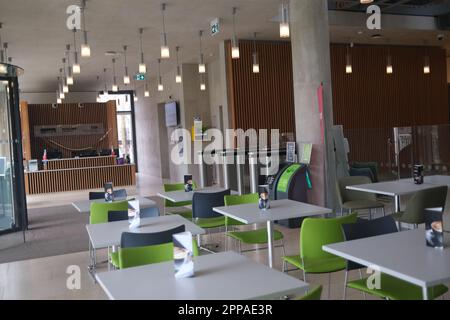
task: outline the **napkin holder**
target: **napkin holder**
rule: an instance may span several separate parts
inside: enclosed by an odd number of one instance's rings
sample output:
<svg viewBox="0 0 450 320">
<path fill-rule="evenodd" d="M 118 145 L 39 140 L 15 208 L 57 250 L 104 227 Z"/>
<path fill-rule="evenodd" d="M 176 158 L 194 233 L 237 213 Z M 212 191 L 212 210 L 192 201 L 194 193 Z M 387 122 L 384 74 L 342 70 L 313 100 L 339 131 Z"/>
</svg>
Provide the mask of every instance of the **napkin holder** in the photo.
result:
<svg viewBox="0 0 450 320">
<path fill-rule="evenodd" d="M 192 234 L 191 232 L 186 232 L 173 235 L 174 251 L 174 258 L 175 278 L 180 279 L 193 277 L 194 275 L 193 247 Z"/>
</svg>

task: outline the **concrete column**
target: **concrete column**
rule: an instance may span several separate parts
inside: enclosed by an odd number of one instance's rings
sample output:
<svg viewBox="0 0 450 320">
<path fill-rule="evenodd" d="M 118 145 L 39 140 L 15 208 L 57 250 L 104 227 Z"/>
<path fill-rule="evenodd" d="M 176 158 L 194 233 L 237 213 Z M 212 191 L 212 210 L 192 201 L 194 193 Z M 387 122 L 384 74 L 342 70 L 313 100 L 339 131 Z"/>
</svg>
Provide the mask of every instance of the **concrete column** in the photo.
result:
<svg viewBox="0 0 450 320">
<path fill-rule="evenodd" d="M 309 202 L 319 205 L 324 205 L 333 209 L 335 201 L 335 160 L 332 134 L 333 116 L 331 80 L 330 53 L 329 26 L 327 0 L 290 0 L 291 37 L 292 47 L 295 103 L 296 131 L 297 144 L 304 142 L 313 143 L 313 151 L 310 170 L 314 190 L 308 194 Z M 325 144 L 322 137 L 317 91 L 322 82 L 324 86 L 324 112 Z"/>
</svg>

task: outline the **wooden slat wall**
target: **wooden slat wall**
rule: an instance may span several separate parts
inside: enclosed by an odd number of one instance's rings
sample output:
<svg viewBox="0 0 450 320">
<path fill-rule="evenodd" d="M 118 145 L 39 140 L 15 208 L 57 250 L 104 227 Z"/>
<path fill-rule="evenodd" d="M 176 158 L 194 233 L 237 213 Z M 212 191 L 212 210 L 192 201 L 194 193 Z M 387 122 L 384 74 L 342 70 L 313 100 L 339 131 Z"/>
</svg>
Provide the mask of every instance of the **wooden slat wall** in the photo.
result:
<svg viewBox="0 0 450 320">
<path fill-rule="evenodd" d="M 290 42 L 280 42 L 258 41 L 256 45 L 259 57 L 260 73 L 255 75 L 252 70 L 253 41 L 240 41 L 240 59 L 235 60 L 231 59 L 231 45 L 229 41 L 226 45 L 227 52 L 230 104 L 232 124 L 235 129 L 280 129 L 281 133 L 295 133 L 295 123 L 292 60 Z"/>
<path fill-rule="evenodd" d="M 27 185 L 26 188 L 28 194 L 36 194 L 51 193 L 78 190 L 83 190 L 103 188 L 105 182 L 113 182 L 115 186 L 134 186 L 136 182 L 134 165 L 118 165 L 114 166 L 58 170 L 52 170 L 26 173 L 26 177 L 25 181 Z"/>
<path fill-rule="evenodd" d="M 50 160 L 47 165 L 48 169 L 49 170 L 71 169 L 74 168 L 83 168 L 94 167 L 111 166 L 116 165 L 116 156 L 106 156 L 102 157 L 82 158 L 76 159 L 72 159 Z"/>
<path fill-rule="evenodd" d="M 53 109 L 51 104 L 37 104 L 28 106 L 29 116 L 29 123 L 32 157 L 35 159 L 41 159 L 43 154 L 44 146 L 48 148 L 59 150 L 63 153 L 63 158 L 68 158 L 72 157 L 71 152 L 48 143 L 45 139 L 39 138 L 34 136 L 34 126 L 39 125 L 65 125 L 74 124 L 103 123 L 106 133 L 109 129 L 113 129 L 109 137 L 101 143 L 97 143 L 104 135 L 78 136 L 54 137 L 50 138 L 63 146 L 74 149 L 80 149 L 89 147 L 93 147 L 97 149 L 110 149 L 112 145 L 117 148 L 117 120 L 111 115 L 115 113 L 115 102 L 105 104 L 99 103 L 88 103 L 84 104 L 84 108 L 79 108 L 77 104 L 60 104 L 57 109 Z"/>
<path fill-rule="evenodd" d="M 21 102 L 20 105 L 20 113 L 21 123 L 22 139 L 23 159 L 26 160 L 30 160 L 31 158 L 31 154 L 30 133 L 29 120 L 28 103 L 26 102 Z"/>
</svg>

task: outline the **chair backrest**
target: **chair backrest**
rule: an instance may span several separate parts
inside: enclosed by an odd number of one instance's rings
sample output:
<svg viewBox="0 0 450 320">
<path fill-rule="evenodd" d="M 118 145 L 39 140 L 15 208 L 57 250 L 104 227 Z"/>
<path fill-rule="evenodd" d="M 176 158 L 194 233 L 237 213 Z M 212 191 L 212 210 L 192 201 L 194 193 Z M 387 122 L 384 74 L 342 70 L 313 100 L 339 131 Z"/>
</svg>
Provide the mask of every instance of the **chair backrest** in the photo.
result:
<svg viewBox="0 0 450 320">
<path fill-rule="evenodd" d="M 356 223 L 346 224 L 342 225 L 345 240 L 349 241 L 371 237 L 394 233 L 399 232 L 394 218 L 390 216 L 380 218 L 371 220 L 361 220 Z M 351 261 L 347 261 L 347 271 L 353 270 L 360 269 L 365 267 Z"/>
<path fill-rule="evenodd" d="M 253 203 L 257 204 L 259 200 L 259 194 L 255 193 L 256 194 L 236 195 L 228 195 L 224 197 L 224 200 L 225 206 L 231 206 L 243 204 Z M 244 225 L 244 223 L 241 223 L 234 219 L 225 216 L 225 224 L 228 225 L 232 224 L 235 225 Z"/>
<path fill-rule="evenodd" d="M 375 162 L 353 162 L 352 164 L 352 168 L 361 169 L 366 168 L 370 170 L 371 170 L 373 177 L 373 182 L 379 182 L 378 171 L 378 164 Z"/>
<path fill-rule="evenodd" d="M 105 197 L 105 193 L 103 192 L 89 192 L 89 198 L 90 202 L 92 200 L 97 200 L 104 199 Z"/>
<path fill-rule="evenodd" d="M 119 268 L 122 269 L 141 266 L 151 264 L 172 261 L 174 256 L 174 247 L 173 242 L 149 246 L 129 248 L 119 248 Z M 199 253 L 197 242 L 193 239 L 193 253 L 194 257 L 198 257 Z"/>
<path fill-rule="evenodd" d="M 224 191 L 218 192 L 204 192 L 206 193 L 199 192 L 195 192 L 193 196 L 192 209 L 193 217 L 194 219 L 201 218 L 208 218 L 221 217 L 222 215 L 213 211 L 214 207 L 224 207 L 224 197 L 231 194 L 229 189 Z"/>
<path fill-rule="evenodd" d="M 140 217 L 143 218 L 150 218 L 159 217 L 160 215 L 159 208 L 157 207 L 151 207 L 147 208 L 141 208 L 140 211 Z"/>
<path fill-rule="evenodd" d="M 318 286 L 318 287 L 310 291 L 302 297 L 297 300 L 321 300 L 321 297 L 323 288 L 322 286 Z"/>
<path fill-rule="evenodd" d="M 177 183 L 173 184 L 164 184 L 164 192 L 180 191 L 184 191 L 185 189 L 185 184 L 183 183 Z M 165 199 L 165 207 L 180 207 L 185 206 L 193 204 L 192 203 L 191 201 L 181 202 L 179 202 L 175 203 L 169 200 Z M 193 186 L 194 190 L 198 187 L 197 186 L 195 182 L 193 182 Z"/>
<path fill-rule="evenodd" d="M 357 219 L 357 213 L 355 213 L 350 215 L 342 217 L 329 219 L 317 218 L 309 218 L 305 219 L 302 225 L 300 235 L 300 255 L 303 261 L 305 268 L 308 268 L 308 261 L 316 259 L 331 259 L 337 257 L 322 250 L 322 246 L 345 241 L 343 232 L 341 226 L 344 224 L 356 223 Z M 346 262 L 343 258 L 342 262 Z"/>
<path fill-rule="evenodd" d="M 145 246 L 156 245 L 173 242 L 173 235 L 176 234 L 185 232 L 185 225 L 182 225 L 175 228 L 168 230 L 160 232 L 150 233 L 137 233 L 123 232 L 121 236 L 121 248 L 143 247 Z"/>
<path fill-rule="evenodd" d="M 107 223 L 108 221 L 108 211 L 128 211 L 128 201 L 119 201 L 117 202 L 108 203 L 106 202 L 92 202 L 90 208 L 90 224 L 94 224 Z"/>
<path fill-rule="evenodd" d="M 365 176 L 348 176 L 350 177 L 345 177 L 338 179 L 338 195 L 339 201 L 342 201 L 341 205 L 342 204 L 349 201 L 365 200 L 369 200 L 376 201 L 376 195 L 371 193 L 349 190 L 345 188 L 348 186 L 366 184 L 371 184 L 372 182 L 370 178 Z"/>
<path fill-rule="evenodd" d="M 128 220 L 128 211 L 109 211 L 108 214 L 108 222 L 115 222 Z"/>
<path fill-rule="evenodd" d="M 443 186 L 430 189 L 423 190 L 415 193 L 412 197 L 408 202 L 405 209 L 404 213 L 402 216 L 402 222 L 414 224 L 420 224 L 425 223 L 425 210 L 429 208 L 434 208 L 441 207 L 445 209 L 446 202 L 448 190 L 448 186 Z"/>
</svg>

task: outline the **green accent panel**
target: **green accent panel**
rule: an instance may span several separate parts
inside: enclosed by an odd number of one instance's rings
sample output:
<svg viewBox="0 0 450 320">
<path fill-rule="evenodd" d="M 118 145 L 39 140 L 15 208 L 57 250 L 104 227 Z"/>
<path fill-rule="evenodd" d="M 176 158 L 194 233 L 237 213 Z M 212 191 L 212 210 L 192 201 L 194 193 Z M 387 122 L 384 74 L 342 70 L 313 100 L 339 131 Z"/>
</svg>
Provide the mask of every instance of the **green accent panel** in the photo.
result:
<svg viewBox="0 0 450 320">
<path fill-rule="evenodd" d="M 90 224 L 95 224 L 108 223 L 108 211 L 128 211 L 128 201 L 121 201 L 119 202 L 114 202 L 110 203 L 104 202 L 92 202 L 90 208 Z"/>
<path fill-rule="evenodd" d="M 309 143 L 308 144 L 304 144 L 303 149 L 302 157 L 300 162 L 306 164 L 310 164 L 312 152 L 313 144 Z"/>
<path fill-rule="evenodd" d="M 185 187 L 184 183 L 178 183 L 174 184 L 164 184 L 164 191 L 166 192 L 179 191 L 184 191 Z M 191 201 L 181 202 L 179 202 L 175 203 L 166 199 L 165 200 L 165 207 L 181 207 L 191 205 L 192 203 Z M 194 181 L 193 186 L 193 190 L 197 189 L 196 183 Z"/>
<path fill-rule="evenodd" d="M 323 288 L 324 287 L 320 286 L 316 288 L 312 290 L 311 290 L 306 294 L 302 297 L 296 300 L 321 300 L 322 290 L 323 292 Z"/>
<path fill-rule="evenodd" d="M 306 179 L 308 186 L 308 187 L 310 190 L 314 187 L 312 187 L 312 183 L 309 172 L 310 171 L 306 170 Z"/>
<path fill-rule="evenodd" d="M 214 228 L 222 227 L 225 226 L 225 217 L 223 216 L 220 217 L 210 218 L 196 219 L 195 222 L 199 227 L 207 229 Z"/>
<path fill-rule="evenodd" d="M 267 229 L 260 229 L 256 230 L 239 232 L 228 232 L 227 235 L 228 236 L 246 244 L 264 244 L 268 243 L 268 238 Z M 275 230 L 274 233 L 274 241 L 278 241 L 283 239 L 283 234 L 279 231 Z"/>
<path fill-rule="evenodd" d="M 302 165 L 300 164 L 293 164 L 287 168 L 280 178 L 279 183 L 278 181 L 277 191 L 280 192 L 287 192 L 289 183 L 291 180 L 292 176 L 296 173 L 298 169 L 300 169 Z"/>
</svg>

